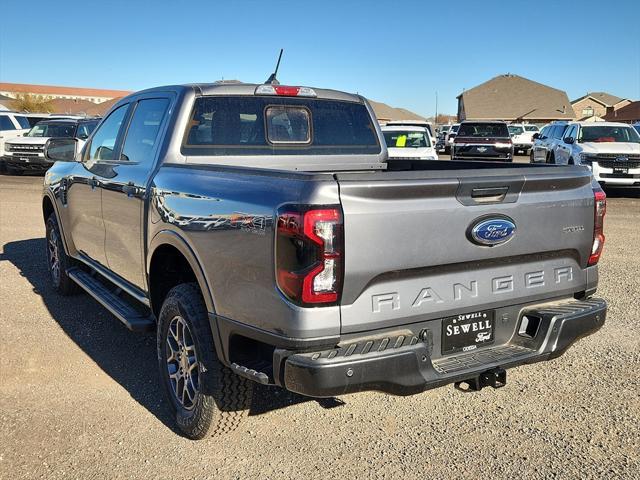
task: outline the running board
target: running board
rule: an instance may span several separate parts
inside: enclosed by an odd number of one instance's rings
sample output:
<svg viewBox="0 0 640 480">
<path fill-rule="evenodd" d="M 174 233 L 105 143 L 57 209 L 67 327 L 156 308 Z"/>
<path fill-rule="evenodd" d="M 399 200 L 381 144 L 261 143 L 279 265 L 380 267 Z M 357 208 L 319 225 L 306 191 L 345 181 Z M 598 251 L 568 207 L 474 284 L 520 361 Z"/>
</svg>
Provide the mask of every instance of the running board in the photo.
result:
<svg viewBox="0 0 640 480">
<path fill-rule="evenodd" d="M 152 331 L 156 325 L 153 315 L 144 315 L 133 307 L 123 296 L 120 289 L 116 288 L 110 289 L 106 284 L 90 274 L 79 268 L 72 268 L 67 271 L 68 276 L 115 316 L 119 320 L 131 331 L 140 332 Z"/>
</svg>

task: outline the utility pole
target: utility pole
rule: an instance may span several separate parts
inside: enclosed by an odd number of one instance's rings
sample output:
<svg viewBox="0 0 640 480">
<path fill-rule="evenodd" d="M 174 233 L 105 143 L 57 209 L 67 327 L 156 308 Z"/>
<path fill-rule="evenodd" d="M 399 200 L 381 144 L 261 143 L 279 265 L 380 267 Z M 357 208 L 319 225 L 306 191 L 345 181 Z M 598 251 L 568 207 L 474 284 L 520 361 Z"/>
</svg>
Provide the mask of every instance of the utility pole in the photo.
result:
<svg viewBox="0 0 640 480">
<path fill-rule="evenodd" d="M 434 126 L 438 124 L 438 93 L 436 90 L 435 95 L 435 111 Z"/>
</svg>

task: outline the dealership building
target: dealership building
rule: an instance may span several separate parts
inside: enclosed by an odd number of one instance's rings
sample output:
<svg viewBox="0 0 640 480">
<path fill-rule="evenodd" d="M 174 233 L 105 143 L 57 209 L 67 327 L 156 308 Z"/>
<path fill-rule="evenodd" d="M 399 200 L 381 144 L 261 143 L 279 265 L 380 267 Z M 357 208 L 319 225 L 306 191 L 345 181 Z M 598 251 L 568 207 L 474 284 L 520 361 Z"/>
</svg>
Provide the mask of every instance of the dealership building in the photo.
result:
<svg viewBox="0 0 640 480">
<path fill-rule="evenodd" d="M 100 89 L 43 85 L 22 84 L 14 83 L 0 83 L 0 95 L 13 99 L 17 98 L 18 96 L 27 94 L 50 100 L 79 100 L 86 101 L 97 104 L 110 100 L 128 95 L 130 91 Z"/>
</svg>

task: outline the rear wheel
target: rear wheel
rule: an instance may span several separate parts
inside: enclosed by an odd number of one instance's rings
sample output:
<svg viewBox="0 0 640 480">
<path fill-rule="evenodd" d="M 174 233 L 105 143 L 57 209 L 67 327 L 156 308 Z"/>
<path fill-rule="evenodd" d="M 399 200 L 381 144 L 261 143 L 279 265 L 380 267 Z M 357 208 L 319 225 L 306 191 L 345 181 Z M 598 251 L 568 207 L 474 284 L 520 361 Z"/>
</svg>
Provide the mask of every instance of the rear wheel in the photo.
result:
<svg viewBox="0 0 640 480">
<path fill-rule="evenodd" d="M 218 361 L 207 312 L 201 293 L 196 284 L 180 284 L 171 290 L 164 302 L 158 319 L 157 340 L 157 349 L 161 381 L 172 412 L 180 429 L 188 438 L 195 439 L 224 434 L 235 430 L 247 415 L 251 400 L 253 383 L 237 375 Z"/>
<path fill-rule="evenodd" d="M 46 225 L 46 253 L 49 272 L 51 282 L 56 291 L 62 295 L 70 295 L 79 291 L 79 287 L 67 274 L 68 269 L 73 266 L 74 261 L 65 252 L 62 242 L 62 238 L 55 214 L 51 214 L 47 220 Z"/>
</svg>

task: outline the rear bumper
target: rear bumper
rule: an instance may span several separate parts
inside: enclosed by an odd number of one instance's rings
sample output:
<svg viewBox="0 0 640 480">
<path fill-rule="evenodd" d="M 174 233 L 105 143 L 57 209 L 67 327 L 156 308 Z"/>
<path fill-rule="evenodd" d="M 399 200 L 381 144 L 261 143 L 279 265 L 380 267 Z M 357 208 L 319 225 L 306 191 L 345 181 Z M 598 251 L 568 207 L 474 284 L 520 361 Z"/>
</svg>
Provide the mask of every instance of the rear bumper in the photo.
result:
<svg viewBox="0 0 640 480">
<path fill-rule="evenodd" d="M 328 350 L 290 354 L 280 352 L 277 356 L 284 360 L 282 384 L 287 390 L 313 397 L 327 397 L 368 390 L 375 390 L 397 395 L 408 395 L 451 383 L 479 378 L 482 373 L 497 367 L 505 368 L 552 359 L 561 355 L 578 339 L 596 332 L 604 324 L 607 306 L 605 300 L 591 299 L 583 301 L 573 301 L 539 305 L 524 309 L 512 338 L 506 343 L 478 349 L 467 353 L 432 358 L 434 340 L 430 331 L 425 329 L 417 334 L 405 331 L 398 334 L 365 338 Z M 540 319 L 534 336 L 518 334 L 524 316 Z"/>
</svg>

